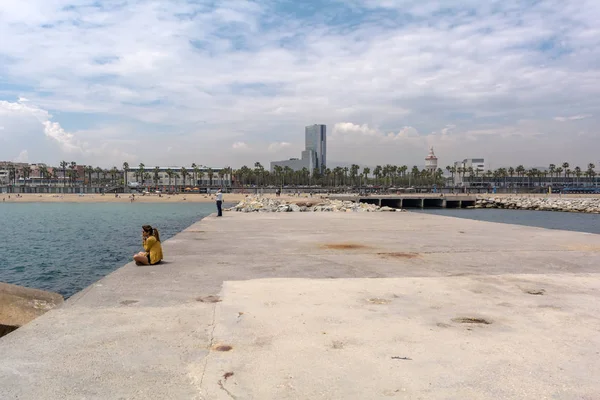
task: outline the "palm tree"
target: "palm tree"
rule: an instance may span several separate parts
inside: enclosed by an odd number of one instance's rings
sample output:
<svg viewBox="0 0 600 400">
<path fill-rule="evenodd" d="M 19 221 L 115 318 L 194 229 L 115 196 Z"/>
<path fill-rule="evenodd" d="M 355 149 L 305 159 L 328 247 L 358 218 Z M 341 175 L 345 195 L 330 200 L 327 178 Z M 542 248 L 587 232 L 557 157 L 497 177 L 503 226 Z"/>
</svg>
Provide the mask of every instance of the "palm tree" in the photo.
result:
<svg viewBox="0 0 600 400">
<path fill-rule="evenodd" d="M 589 178 L 590 182 L 591 185 L 592 183 L 592 179 L 596 174 L 594 170 L 595 169 L 595 165 L 593 163 L 589 163 L 588 166 L 587 172 L 586 172 Z"/>
<path fill-rule="evenodd" d="M 213 172 L 212 168 L 208 168 L 207 173 L 209 180 L 209 186 L 213 187 L 212 186 L 213 184 L 214 170 Z"/>
<path fill-rule="evenodd" d="M 98 167 L 95 167 L 93 171 L 96 175 L 96 181 L 99 186 L 100 183 L 100 175 L 102 172 L 102 168 Z"/>
<path fill-rule="evenodd" d="M 124 181 L 124 185 L 126 188 L 128 181 L 128 177 L 127 177 L 129 169 L 129 165 L 128 162 L 124 162 L 123 165 Z"/>
<path fill-rule="evenodd" d="M 60 162 L 60 166 L 62 170 L 63 174 L 63 186 L 66 186 L 66 169 L 68 165 L 68 163 L 64 160 Z"/>
<path fill-rule="evenodd" d="M 524 177 L 525 169 L 523 165 L 518 165 L 516 168 L 517 177 Z M 521 186 L 523 186 L 523 178 L 521 181 Z"/>
<path fill-rule="evenodd" d="M 562 165 L 562 167 L 565 173 L 565 178 L 569 177 L 568 176 L 568 172 L 567 172 L 568 170 L 570 174 L 569 166 L 570 166 L 568 162 L 564 162 Z"/>
<path fill-rule="evenodd" d="M 450 173 L 452 181 L 454 180 L 455 168 L 452 167 L 448 165 L 449 166 L 445 166 L 447 167 L 445 168 L 448 173 Z"/>
<path fill-rule="evenodd" d="M 156 166 L 154 170 L 153 179 L 156 187 L 157 185 L 158 187 L 158 182 L 160 178 L 159 174 L 160 170 L 160 167 L 158 166 Z"/>
<path fill-rule="evenodd" d="M 562 167 L 559 167 L 555 169 L 555 172 L 558 178 L 560 178 L 560 176 L 563 171 Z"/>
<path fill-rule="evenodd" d="M 46 177 L 47 179 L 48 171 L 48 170 L 46 166 L 41 166 L 39 169 L 39 173 L 41 180 L 41 184 L 43 184 L 43 181 Z"/>
<path fill-rule="evenodd" d="M 111 181 L 113 185 L 116 184 L 116 179 L 119 173 L 118 169 L 116 166 L 112 166 L 114 167 L 110 170 L 111 177 Z M 97 168 L 96 171 L 98 168 L 97 166 Z"/>
<path fill-rule="evenodd" d="M 76 162 L 72 161 L 69 166 L 69 167 L 71 171 L 70 177 L 71 179 L 71 186 L 73 186 L 75 182 L 78 178 L 78 175 L 76 169 Z"/>
<path fill-rule="evenodd" d="M 196 186 L 198 183 L 198 176 L 199 168 L 196 163 L 192 163 L 191 166 L 193 173 L 194 186 Z"/>
<path fill-rule="evenodd" d="M 363 168 L 363 172 L 362 174 L 364 178 L 364 182 L 367 184 L 368 184 L 368 177 L 370 173 L 371 172 L 369 167 L 365 167 Z"/>
<path fill-rule="evenodd" d="M 553 182 L 553 176 L 556 170 L 556 168 L 555 164 L 550 164 L 548 169 L 550 174 L 551 182 L 551 186 Z"/>
<path fill-rule="evenodd" d="M 574 170 L 577 178 L 577 186 L 579 186 L 579 178 L 581 177 L 582 173 L 582 171 L 580 167 L 578 166 L 576 166 Z"/>
<path fill-rule="evenodd" d="M 375 177 L 375 182 L 377 186 L 379 181 L 380 177 L 382 174 L 382 167 L 379 165 L 377 165 L 374 170 L 373 173 Z"/>
<path fill-rule="evenodd" d="M 220 181 L 220 186 L 223 187 L 224 180 L 225 174 L 225 170 L 226 169 L 222 168 L 218 171 L 217 175 L 218 174 Z M 263 169 L 261 165 L 261 169 L 263 176 L 263 180 L 262 182 L 264 186 L 264 167 Z"/>
<path fill-rule="evenodd" d="M 185 188 L 186 183 L 186 179 L 189 174 L 186 168 L 184 167 L 182 167 L 181 170 L 181 174 L 183 182 L 182 184 Z"/>
<path fill-rule="evenodd" d="M 140 163 L 138 169 L 139 178 L 141 181 L 142 187 L 144 184 L 144 177 L 145 165 L 142 163 Z"/>
<path fill-rule="evenodd" d="M 169 167 L 166 171 L 166 173 L 168 177 L 169 187 L 171 187 L 171 180 L 174 174 L 173 170 L 170 168 Z"/>
<path fill-rule="evenodd" d="M 360 167 L 360 166 L 356 164 L 352 164 L 350 168 L 350 174 L 351 180 L 356 187 L 357 183 L 356 181 Z"/>
<path fill-rule="evenodd" d="M 280 182 L 282 186 L 283 184 L 282 178 L 283 176 L 283 167 L 276 165 L 273 169 L 277 182 Z M 279 185 L 279 183 L 276 183 L 276 185 Z"/>
<path fill-rule="evenodd" d="M 28 165 L 22 168 L 22 172 L 24 180 L 24 184 L 27 185 L 27 181 L 30 176 L 32 170 L 30 166 Z"/>
<path fill-rule="evenodd" d="M 90 165 L 84 167 L 84 176 L 85 174 L 88 178 L 88 186 L 91 187 L 92 177 L 92 173 L 94 173 L 95 169 Z"/>
<path fill-rule="evenodd" d="M 264 186 L 264 168 L 261 164 L 260 162 L 255 162 L 254 167 L 255 167 L 256 181 L 257 187 L 259 184 L 259 176 L 261 177 L 261 181 Z"/>
</svg>

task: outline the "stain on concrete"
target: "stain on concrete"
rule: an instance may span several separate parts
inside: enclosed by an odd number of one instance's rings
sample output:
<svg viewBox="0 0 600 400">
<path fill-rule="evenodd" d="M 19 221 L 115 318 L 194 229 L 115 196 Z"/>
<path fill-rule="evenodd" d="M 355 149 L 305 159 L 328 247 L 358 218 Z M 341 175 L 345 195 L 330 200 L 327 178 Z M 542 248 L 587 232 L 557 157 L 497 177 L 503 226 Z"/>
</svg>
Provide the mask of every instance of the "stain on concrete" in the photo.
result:
<svg viewBox="0 0 600 400">
<path fill-rule="evenodd" d="M 532 295 L 543 295 L 545 294 L 545 290 L 543 289 L 522 289 L 524 293 Z"/>
<path fill-rule="evenodd" d="M 234 348 L 232 347 L 233 346 L 220 344 L 221 345 L 217 345 L 213 346 L 213 350 L 223 352 L 227 352 L 232 350 Z"/>
<path fill-rule="evenodd" d="M 120 302 L 120 304 L 125 305 L 129 305 L 134 304 L 140 302 L 137 300 L 124 300 Z"/>
<path fill-rule="evenodd" d="M 367 300 L 367 301 L 372 304 L 376 304 L 380 305 L 384 304 L 388 304 L 392 301 L 390 300 L 379 298 L 371 298 Z"/>
<path fill-rule="evenodd" d="M 196 298 L 196 302 L 197 301 L 205 303 L 215 303 L 220 302 L 222 301 L 219 296 L 211 295 L 207 296 L 201 296 Z"/>
<path fill-rule="evenodd" d="M 487 325 L 492 323 L 491 321 L 483 318 L 473 317 L 459 317 L 451 319 L 454 322 L 466 324 L 483 324 Z"/>
<path fill-rule="evenodd" d="M 331 243 L 327 244 L 323 244 L 321 247 L 325 249 L 340 250 L 351 250 L 366 249 L 370 247 L 361 244 L 349 243 Z"/>
<path fill-rule="evenodd" d="M 340 341 L 333 341 L 331 347 L 334 349 L 343 349 L 344 347 L 344 343 Z"/>
<path fill-rule="evenodd" d="M 388 258 L 407 259 L 412 259 L 420 257 L 420 254 L 416 253 L 402 252 L 390 252 L 388 253 L 376 253 L 380 256 L 384 258 Z"/>
</svg>

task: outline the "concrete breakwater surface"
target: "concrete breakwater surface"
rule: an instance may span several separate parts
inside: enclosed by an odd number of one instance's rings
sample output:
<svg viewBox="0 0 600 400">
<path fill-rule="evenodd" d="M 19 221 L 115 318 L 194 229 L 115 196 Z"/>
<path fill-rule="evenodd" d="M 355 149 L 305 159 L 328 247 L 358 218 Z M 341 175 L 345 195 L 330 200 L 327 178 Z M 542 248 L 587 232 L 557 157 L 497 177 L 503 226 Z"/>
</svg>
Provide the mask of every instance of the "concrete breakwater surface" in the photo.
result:
<svg viewBox="0 0 600 400">
<path fill-rule="evenodd" d="M 576 212 L 600 214 L 600 198 L 540 198 L 518 197 L 491 197 L 477 200 L 474 208 L 489 208 L 512 209 L 526 210 L 549 211 Z"/>
<path fill-rule="evenodd" d="M 212 399 L 447 399 L 599 399 L 600 341 L 600 249 L 597 235 L 484 222 L 414 213 L 304 212 L 258 213 L 228 212 L 221 218 L 209 216 L 164 242 L 166 264 L 142 267 L 129 264 L 75 295 L 64 304 L 0 339 L 0 391 L 2 399 Z"/>
</svg>

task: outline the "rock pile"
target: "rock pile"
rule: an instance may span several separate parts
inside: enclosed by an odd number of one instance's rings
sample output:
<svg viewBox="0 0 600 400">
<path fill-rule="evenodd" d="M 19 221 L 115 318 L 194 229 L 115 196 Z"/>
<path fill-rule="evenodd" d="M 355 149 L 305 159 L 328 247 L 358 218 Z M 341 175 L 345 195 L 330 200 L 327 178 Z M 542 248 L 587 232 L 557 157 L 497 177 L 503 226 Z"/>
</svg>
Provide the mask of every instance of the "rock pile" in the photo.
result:
<svg viewBox="0 0 600 400">
<path fill-rule="evenodd" d="M 488 198 L 478 199 L 474 208 L 488 208 L 511 209 L 550 211 L 576 212 L 585 213 L 591 213 L 600 214 L 600 198 L 538 198 L 516 197 L 508 197 L 506 198 Z"/>
<path fill-rule="evenodd" d="M 381 212 L 390 211 L 388 212 L 401 211 L 388 207 L 380 207 L 376 205 L 361 203 L 356 203 L 351 201 L 329 200 L 301 201 L 290 202 L 283 200 L 261 197 L 247 197 L 246 199 L 235 206 L 225 211 L 251 212 Z"/>
</svg>

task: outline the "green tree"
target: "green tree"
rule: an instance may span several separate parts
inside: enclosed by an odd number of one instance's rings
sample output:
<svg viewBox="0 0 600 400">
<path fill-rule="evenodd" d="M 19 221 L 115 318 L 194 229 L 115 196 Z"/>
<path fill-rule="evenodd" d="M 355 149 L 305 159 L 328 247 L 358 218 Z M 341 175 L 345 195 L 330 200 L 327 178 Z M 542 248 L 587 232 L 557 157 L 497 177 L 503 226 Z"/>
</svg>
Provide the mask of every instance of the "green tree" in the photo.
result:
<svg viewBox="0 0 600 400">
<path fill-rule="evenodd" d="M 211 169 L 213 168 L 208 168 L 207 173 L 209 180 L 209 184 L 212 188 L 213 183 L 214 173 L 215 172 Z"/>
<path fill-rule="evenodd" d="M 68 163 L 64 160 L 60 162 L 60 168 L 62 169 L 63 175 L 63 187 L 67 186 L 66 185 L 66 169 L 68 165 Z"/>
<path fill-rule="evenodd" d="M 145 165 L 142 163 L 140 163 L 138 169 L 138 174 L 139 178 L 137 179 L 141 180 L 141 185 L 144 186 L 144 179 Z"/>
<path fill-rule="evenodd" d="M 182 182 L 183 187 L 185 187 L 186 183 L 186 179 L 189 174 L 186 168 L 184 167 L 182 167 L 180 171 L 181 172 Z"/>
<path fill-rule="evenodd" d="M 383 168 L 379 165 L 377 165 L 374 170 L 373 173 L 375 178 L 375 182 L 377 186 L 379 183 L 379 181 L 383 171 Z"/>
<path fill-rule="evenodd" d="M 168 178 L 169 190 L 171 189 L 171 181 L 174 175 L 173 169 L 169 168 L 166 171 L 166 173 Z"/>
<path fill-rule="evenodd" d="M 160 179 L 160 167 L 158 166 L 157 165 L 154 169 L 153 178 L 155 186 L 158 186 L 158 183 Z"/>
<path fill-rule="evenodd" d="M 569 168 L 570 166 L 568 162 L 564 162 L 562 165 L 562 167 L 565 173 L 565 181 L 570 172 Z"/>
<path fill-rule="evenodd" d="M 575 171 L 575 175 L 577 178 L 577 187 L 579 184 L 579 180 L 582 174 L 582 171 L 580 167 L 578 166 L 576 166 L 574 170 Z"/>
<path fill-rule="evenodd" d="M 128 172 L 130 168 L 128 162 L 124 162 L 122 167 L 123 167 L 124 185 L 126 187 L 127 187 L 128 179 Z"/>
</svg>

